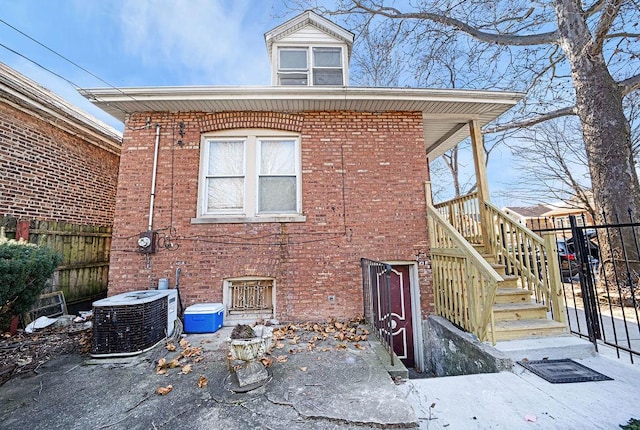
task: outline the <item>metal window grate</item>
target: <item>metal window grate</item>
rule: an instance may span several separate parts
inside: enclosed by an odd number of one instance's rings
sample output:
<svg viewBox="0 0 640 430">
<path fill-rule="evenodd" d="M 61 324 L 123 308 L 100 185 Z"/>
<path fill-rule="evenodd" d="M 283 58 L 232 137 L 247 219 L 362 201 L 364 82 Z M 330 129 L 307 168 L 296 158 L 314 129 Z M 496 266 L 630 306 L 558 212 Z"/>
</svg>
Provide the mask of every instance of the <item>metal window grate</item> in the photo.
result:
<svg viewBox="0 0 640 430">
<path fill-rule="evenodd" d="M 272 310 L 272 296 L 273 280 L 249 280 L 247 281 L 233 281 L 230 288 L 231 294 L 231 305 L 229 308 L 229 312 L 238 311 L 245 311 L 268 310 Z"/>
</svg>

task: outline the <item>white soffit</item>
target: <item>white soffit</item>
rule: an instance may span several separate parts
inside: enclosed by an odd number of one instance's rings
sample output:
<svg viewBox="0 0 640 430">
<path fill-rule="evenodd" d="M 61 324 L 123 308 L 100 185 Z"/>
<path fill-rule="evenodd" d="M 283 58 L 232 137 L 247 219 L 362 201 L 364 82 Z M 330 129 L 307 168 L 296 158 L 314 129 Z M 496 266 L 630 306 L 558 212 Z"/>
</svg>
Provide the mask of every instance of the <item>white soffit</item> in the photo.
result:
<svg viewBox="0 0 640 430">
<path fill-rule="evenodd" d="M 492 121 L 516 104 L 523 97 L 522 93 L 488 91 L 394 88 L 326 87 L 270 87 L 168 87 L 79 89 L 80 93 L 106 112 L 124 122 L 129 114 L 141 112 L 213 112 L 236 111 L 268 111 L 294 113 L 309 111 L 407 112 L 423 112 L 425 145 L 428 157 L 433 160 L 469 136 L 468 121 L 477 120 L 482 127 Z"/>
</svg>

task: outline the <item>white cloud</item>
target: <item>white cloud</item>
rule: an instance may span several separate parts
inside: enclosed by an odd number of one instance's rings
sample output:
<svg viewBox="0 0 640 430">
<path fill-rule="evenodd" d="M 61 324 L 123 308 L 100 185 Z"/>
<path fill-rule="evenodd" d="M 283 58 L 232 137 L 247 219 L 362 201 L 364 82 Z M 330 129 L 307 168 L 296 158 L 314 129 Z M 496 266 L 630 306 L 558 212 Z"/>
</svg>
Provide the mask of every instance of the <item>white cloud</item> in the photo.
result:
<svg viewBox="0 0 640 430">
<path fill-rule="evenodd" d="M 122 2 L 120 14 L 124 44 L 123 49 L 127 54 L 138 57 L 148 66 L 155 66 L 178 71 L 191 76 L 191 80 L 205 78 L 209 82 L 198 82 L 205 84 L 265 84 L 269 78 L 268 60 L 262 37 L 265 30 L 252 21 L 251 17 L 264 17 L 268 12 L 264 6 L 266 2 L 217 0 L 138 0 Z"/>
</svg>

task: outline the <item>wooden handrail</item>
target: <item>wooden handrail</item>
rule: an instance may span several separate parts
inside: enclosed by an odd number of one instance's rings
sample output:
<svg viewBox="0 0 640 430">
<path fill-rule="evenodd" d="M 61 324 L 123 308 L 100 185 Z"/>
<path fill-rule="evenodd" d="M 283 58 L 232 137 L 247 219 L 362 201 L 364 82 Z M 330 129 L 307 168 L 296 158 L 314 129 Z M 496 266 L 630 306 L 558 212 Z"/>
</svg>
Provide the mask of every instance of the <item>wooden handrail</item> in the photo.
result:
<svg viewBox="0 0 640 430">
<path fill-rule="evenodd" d="M 498 283 L 503 279 L 493 268 L 468 242 L 432 205 L 427 204 L 427 210 L 431 241 L 431 258 L 434 288 L 436 313 L 444 317 L 468 331 L 475 334 L 481 341 L 486 341 L 490 332 L 493 343 L 495 330 L 493 319 L 493 305 Z"/>
<path fill-rule="evenodd" d="M 530 290 L 536 301 L 546 306 L 548 310 L 552 310 L 556 321 L 564 322 L 563 308 L 558 292 L 562 285 L 557 268 L 558 262 L 554 247 L 550 247 L 549 243 L 526 227 L 514 220 L 490 202 L 484 202 L 490 222 L 486 227 L 488 231 L 489 241 L 489 249 L 499 262 L 505 265 L 506 273 L 519 277 L 520 287 Z"/>
<path fill-rule="evenodd" d="M 478 193 L 474 192 L 432 205 L 457 231 L 461 233 L 464 238 L 471 243 L 478 244 L 483 242 L 482 216 L 481 212 L 484 208 L 479 204 Z"/>
<path fill-rule="evenodd" d="M 563 287 L 560 277 L 555 243 L 552 237 L 542 238 L 510 217 L 490 202 L 480 202 L 477 192 L 446 201 L 431 205 L 427 197 L 427 206 L 431 243 L 432 267 L 436 300 L 436 312 L 484 340 L 488 320 L 491 324 L 491 334 L 494 330 L 492 306 L 498 281 L 504 280 L 470 244 L 482 244 L 486 253 L 495 257 L 497 262 L 505 266 L 505 274 L 518 277 L 519 286 L 530 291 L 536 301 L 552 311 L 554 320 L 566 323 L 563 299 Z M 426 194 L 430 197 L 430 183 L 426 183 Z M 491 296 L 491 304 L 484 302 Z"/>
</svg>

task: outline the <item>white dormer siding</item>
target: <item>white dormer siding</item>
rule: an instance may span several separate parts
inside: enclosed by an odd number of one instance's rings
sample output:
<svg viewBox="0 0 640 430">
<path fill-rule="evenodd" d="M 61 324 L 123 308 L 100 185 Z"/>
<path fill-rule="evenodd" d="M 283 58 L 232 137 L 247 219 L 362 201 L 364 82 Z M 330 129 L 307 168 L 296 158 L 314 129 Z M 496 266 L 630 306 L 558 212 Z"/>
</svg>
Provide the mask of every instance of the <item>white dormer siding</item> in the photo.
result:
<svg viewBox="0 0 640 430">
<path fill-rule="evenodd" d="M 350 53 L 353 42 L 353 34 L 312 12 L 307 11 L 265 34 L 265 39 L 270 56 L 272 73 L 271 85 L 276 86 L 347 86 L 349 81 L 349 61 Z"/>
</svg>

